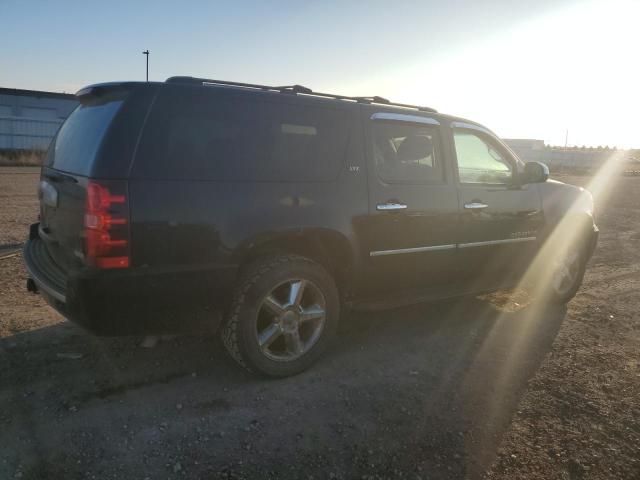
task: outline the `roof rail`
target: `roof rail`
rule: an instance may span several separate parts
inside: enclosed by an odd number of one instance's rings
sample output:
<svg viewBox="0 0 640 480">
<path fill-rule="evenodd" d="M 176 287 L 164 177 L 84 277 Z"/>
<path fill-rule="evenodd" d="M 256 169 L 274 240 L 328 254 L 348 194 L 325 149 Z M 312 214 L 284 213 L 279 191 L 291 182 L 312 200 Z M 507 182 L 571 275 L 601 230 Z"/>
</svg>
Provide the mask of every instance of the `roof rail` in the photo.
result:
<svg viewBox="0 0 640 480">
<path fill-rule="evenodd" d="M 317 92 L 301 85 L 281 86 L 270 86 L 238 82 L 183 76 L 175 76 L 167 79 L 165 83 L 171 83 L 188 84 L 206 86 L 220 86 L 286 93 L 293 94 L 299 94 L 361 103 L 386 105 L 414 109 L 421 111 L 436 113 L 435 109 L 428 107 L 402 103 L 392 102 L 385 98 L 379 96 L 363 97 L 356 97 Z"/>
</svg>

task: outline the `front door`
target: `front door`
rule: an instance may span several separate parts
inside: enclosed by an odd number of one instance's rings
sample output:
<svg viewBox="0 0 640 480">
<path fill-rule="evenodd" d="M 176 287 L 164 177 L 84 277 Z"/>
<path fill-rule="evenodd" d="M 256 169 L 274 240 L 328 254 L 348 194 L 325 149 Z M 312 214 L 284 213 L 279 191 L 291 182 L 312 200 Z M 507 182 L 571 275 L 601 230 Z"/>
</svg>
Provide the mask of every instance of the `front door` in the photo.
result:
<svg viewBox="0 0 640 480">
<path fill-rule="evenodd" d="M 526 269 L 536 252 L 539 244 L 539 236 L 544 224 L 540 194 L 536 184 L 519 185 L 514 181 L 518 166 L 517 161 L 503 145 L 490 132 L 471 124 L 453 122 L 451 131 L 456 160 L 460 205 L 460 236 L 458 244 L 460 262 L 465 271 L 465 276 L 475 282 L 478 290 L 489 289 L 514 282 Z"/>
<path fill-rule="evenodd" d="M 440 288 L 454 277 L 455 244 L 458 219 L 458 203 L 456 187 L 447 153 L 451 150 L 442 139 L 441 128 L 438 120 L 427 116 L 379 112 L 366 117 L 366 140 L 368 147 L 369 215 L 361 219 L 357 230 L 361 231 L 365 271 L 360 293 L 382 296 L 399 293 L 410 295 L 436 286 Z"/>
</svg>

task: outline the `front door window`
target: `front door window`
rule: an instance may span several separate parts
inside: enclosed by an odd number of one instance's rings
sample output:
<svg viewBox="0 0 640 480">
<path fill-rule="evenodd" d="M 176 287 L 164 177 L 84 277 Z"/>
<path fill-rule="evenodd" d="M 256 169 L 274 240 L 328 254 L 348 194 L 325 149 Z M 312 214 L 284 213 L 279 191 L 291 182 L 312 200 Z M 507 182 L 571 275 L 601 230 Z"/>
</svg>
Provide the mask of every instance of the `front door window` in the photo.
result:
<svg viewBox="0 0 640 480">
<path fill-rule="evenodd" d="M 459 177 L 460 183 L 483 184 L 507 184 L 511 182 L 512 176 L 512 166 L 505 156 L 494 146 L 489 142 L 474 133 L 466 131 L 455 131 L 454 135 Z"/>
</svg>

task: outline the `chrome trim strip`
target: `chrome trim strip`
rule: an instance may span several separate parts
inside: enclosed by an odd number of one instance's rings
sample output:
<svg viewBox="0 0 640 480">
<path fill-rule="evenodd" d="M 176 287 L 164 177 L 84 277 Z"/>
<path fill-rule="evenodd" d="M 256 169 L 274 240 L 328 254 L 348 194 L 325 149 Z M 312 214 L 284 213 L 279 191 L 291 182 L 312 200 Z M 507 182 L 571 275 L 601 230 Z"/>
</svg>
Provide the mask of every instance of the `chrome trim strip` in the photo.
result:
<svg viewBox="0 0 640 480">
<path fill-rule="evenodd" d="M 456 244 L 451 244 L 447 245 L 439 245 L 433 246 L 421 247 L 402 249 L 391 250 L 373 251 L 369 253 L 371 257 L 391 255 L 413 253 L 454 249 L 456 248 Z"/>
<path fill-rule="evenodd" d="M 389 203 L 377 204 L 376 209 L 379 211 L 386 211 L 403 210 L 408 208 L 407 204 L 393 202 Z"/>
<path fill-rule="evenodd" d="M 459 248 L 467 248 L 502 244 L 528 242 L 537 240 L 537 237 L 520 237 L 522 238 L 504 239 L 458 244 L 450 244 L 420 247 L 401 249 L 374 251 L 369 252 L 371 257 L 391 255 L 437 251 Z"/>
<path fill-rule="evenodd" d="M 419 123 L 433 125 L 440 125 L 440 122 L 436 119 L 414 115 L 392 113 L 388 112 L 380 112 L 378 113 L 374 113 L 371 117 L 372 120 L 386 120 L 401 121 L 415 123 Z"/>
<path fill-rule="evenodd" d="M 451 127 L 454 128 L 462 128 L 474 130 L 482 132 L 489 135 L 493 137 L 497 136 L 492 132 L 486 128 L 481 126 L 469 123 L 457 121 L 455 121 L 451 123 Z"/>
<path fill-rule="evenodd" d="M 464 204 L 464 208 L 467 209 L 476 210 L 481 209 L 488 208 L 488 205 L 480 202 L 470 202 L 472 203 L 468 203 Z"/>
<path fill-rule="evenodd" d="M 524 242 L 533 241 L 537 240 L 537 237 L 520 237 L 522 238 L 505 239 L 485 241 L 481 242 L 477 242 L 458 244 L 458 248 L 466 248 L 484 246 L 504 244 L 511 243 L 517 243 Z"/>
</svg>

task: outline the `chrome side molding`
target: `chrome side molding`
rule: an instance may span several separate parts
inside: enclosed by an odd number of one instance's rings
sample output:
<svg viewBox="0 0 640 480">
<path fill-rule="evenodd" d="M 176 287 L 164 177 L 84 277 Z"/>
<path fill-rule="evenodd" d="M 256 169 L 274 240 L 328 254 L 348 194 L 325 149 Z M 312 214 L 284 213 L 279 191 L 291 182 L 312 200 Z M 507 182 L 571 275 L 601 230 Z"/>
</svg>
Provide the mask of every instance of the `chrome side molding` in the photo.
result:
<svg viewBox="0 0 640 480">
<path fill-rule="evenodd" d="M 504 244 L 536 241 L 537 237 L 531 236 L 533 237 L 524 237 L 508 239 L 491 240 L 487 241 L 456 244 L 448 244 L 410 248 L 373 251 L 370 252 L 370 257 L 404 254 L 449 250 L 459 248 L 469 248 Z"/>
<path fill-rule="evenodd" d="M 526 242 L 533 241 L 537 240 L 537 237 L 521 237 L 519 238 L 506 239 L 492 240 L 479 242 L 475 242 L 459 244 L 458 245 L 459 248 L 467 248 L 484 246 L 514 243 Z"/>
<path fill-rule="evenodd" d="M 402 254 L 435 251 L 447 250 L 456 248 L 456 244 L 450 244 L 446 245 L 441 245 L 421 247 L 402 249 L 391 250 L 373 251 L 369 253 L 371 257 L 381 256 Z"/>
</svg>

